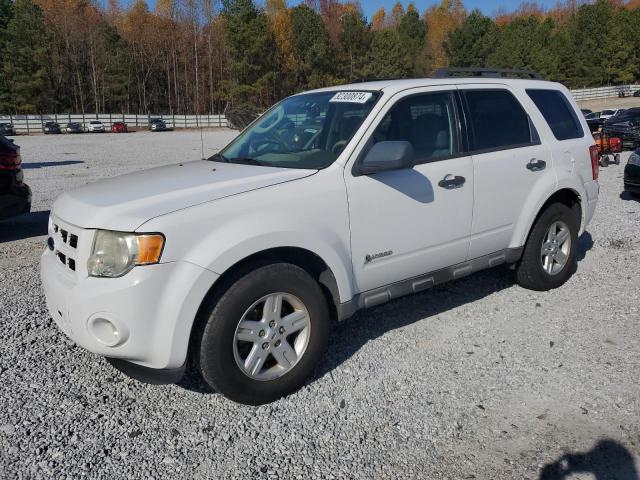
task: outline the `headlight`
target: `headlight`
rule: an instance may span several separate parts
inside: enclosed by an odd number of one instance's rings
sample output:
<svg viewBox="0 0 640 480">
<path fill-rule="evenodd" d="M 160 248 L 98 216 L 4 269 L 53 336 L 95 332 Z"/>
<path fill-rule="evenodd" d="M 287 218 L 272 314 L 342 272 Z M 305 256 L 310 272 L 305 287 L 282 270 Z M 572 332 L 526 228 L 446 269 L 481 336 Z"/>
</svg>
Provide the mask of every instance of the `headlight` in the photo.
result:
<svg viewBox="0 0 640 480">
<path fill-rule="evenodd" d="M 635 153 L 632 153 L 628 160 L 628 163 L 632 165 L 640 166 L 640 154 L 633 152 Z"/>
<path fill-rule="evenodd" d="M 98 230 L 95 234 L 92 252 L 87 262 L 87 269 L 90 276 L 99 277 L 119 277 L 124 275 L 137 265 L 146 265 L 158 263 L 164 246 L 164 236 L 160 234 L 137 234 L 102 230 Z"/>
</svg>

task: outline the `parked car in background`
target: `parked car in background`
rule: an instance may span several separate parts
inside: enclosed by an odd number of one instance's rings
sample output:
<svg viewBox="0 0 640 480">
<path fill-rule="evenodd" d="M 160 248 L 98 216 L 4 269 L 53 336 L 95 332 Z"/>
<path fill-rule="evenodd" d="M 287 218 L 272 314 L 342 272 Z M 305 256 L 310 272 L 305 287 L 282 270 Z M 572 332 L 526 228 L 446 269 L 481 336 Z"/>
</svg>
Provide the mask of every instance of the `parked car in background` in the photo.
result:
<svg viewBox="0 0 640 480">
<path fill-rule="evenodd" d="M 161 119 L 151 119 L 149 122 L 149 129 L 152 131 L 164 131 L 168 130 L 166 123 Z"/>
<path fill-rule="evenodd" d="M 105 128 L 104 124 L 100 121 L 94 120 L 95 121 L 90 121 L 88 127 L 88 132 L 93 133 L 103 133 L 105 132 Z"/>
<path fill-rule="evenodd" d="M 600 118 L 605 120 L 611 118 L 625 110 L 623 109 L 606 109 L 608 110 L 603 110 L 600 115 Z"/>
<path fill-rule="evenodd" d="M 630 149 L 634 149 L 640 146 L 640 108 L 637 107 L 628 109 L 611 118 L 605 120 L 603 127 L 604 133 L 611 137 L 617 137 L 621 139 L 624 148 Z"/>
<path fill-rule="evenodd" d="M 334 319 L 344 320 L 359 311 L 494 266 L 511 263 L 520 286 L 541 292 L 562 286 L 576 270 L 580 236 L 593 217 L 599 193 L 597 148 L 569 91 L 560 84 L 538 80 L 488 77 L 456 78 L 442 77 L 354 84 L 301 93 L 284 99 L 251 124 L 224 149 L 207 160 L 180 163 L 124 175 L 66 191 L 51 206 L 48 248 L 42 253 L 41 276 L 49 312 L 62 331 L 82 347 L 108 358 L 113 366 L 138 379 L 169 384 L 181 378 L 189 358 L 207 385 L 236 401 L 253 405 L 273 401 L 299 388 L 318 365 L 331 337 Z M 572 288 L 559 295 L 573 296 Z"/>
<path fill-rule="evenodd" d="M 127 125 L 123 122 L 114 122 L 111 127 L 111 132 L 114 133 L 124 133 L 128 132 Z"/>
<path fill-rule="evenodd" d="M 586 117 L 588 115 L 594 112 L 590 109 L 581 109 L 582 114 Z"/>
<path fill-rule="evenodd" d="M 67 124 L 65 129 L 67 133 L 83 133 L 84 131 L 82 124 L 78 122 L 71 122 Z"/>
<path fill-rule="evenodd" d="M 633 94 L 634 97 L 640 97 L 640 90 L 636 90 Z"/>
<path fill-rule="evenodd" d="M 16 133 L 14 126 L 10 123 L 2 122 L 4 123 L 0 123 L 0 135 L 15 135 Z"/>
<path fill-rule="evenodd" d="M 46 122 L 43 126 L 43 132 L 46 134 L 60 134 L 61 132 L 60 126 L 58 123 L 54 122 Z"/>
<path fill-rule="evenodd" d="M 624 171 L 624 189 L 635 197 L 640 197 L 640 148 L 633 152 L 629 158 Z"/>
<path fill-rule="evenodd" d="M 24 213 L 29 212 L 31 207 L 31 189 L 23 182 L 23 172 L 21 165 L 20 147 L 2 135 L 0 135 L 0 220 Z"/>
<path fill-rule="evenodd" d="M 585 118 L 592 134 L 599 131 L 603 124 L 605 120 L 601 116 L 602 112 L 593 112 L 586 115 Z"/>
</svg>

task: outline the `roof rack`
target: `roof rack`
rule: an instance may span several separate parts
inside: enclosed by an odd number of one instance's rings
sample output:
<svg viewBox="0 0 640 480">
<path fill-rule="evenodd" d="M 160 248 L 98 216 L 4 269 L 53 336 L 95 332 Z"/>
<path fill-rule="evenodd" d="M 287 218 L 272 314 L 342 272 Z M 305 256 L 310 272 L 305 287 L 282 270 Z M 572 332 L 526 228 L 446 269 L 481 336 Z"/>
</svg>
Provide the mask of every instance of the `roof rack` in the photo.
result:
<svg viewBox="0 0 640 480">
<path fill-rule="evenodd" d="M 537 80 L 543 80 L 543 77 L 538 73 L 532 70 L 497 68 L 455 68 L 447 67 L 445 68 L 441 68 L 435 71 L 433 78 L 469 77 L 505 78 L 513 77 L 517 76 L 521 77 L 525 77 Z"/>
</svg>

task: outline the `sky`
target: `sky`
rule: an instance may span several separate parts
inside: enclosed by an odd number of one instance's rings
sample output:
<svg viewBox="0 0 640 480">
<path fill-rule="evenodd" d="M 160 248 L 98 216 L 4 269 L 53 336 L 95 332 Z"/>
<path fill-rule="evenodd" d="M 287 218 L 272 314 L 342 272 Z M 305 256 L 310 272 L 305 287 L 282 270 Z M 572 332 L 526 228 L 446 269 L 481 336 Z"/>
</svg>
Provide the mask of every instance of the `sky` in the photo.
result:
<svg viewBox="0 0 640 480">
<path fill-rule="evenodd" d="M 468 11 L 478 8 L 486 15 L 492 15 L 501 7 L 508 11 L 516 9 L 523 0 L 463 0 L 463 4 Z M 366 17 L 370 19 L 375 11 L 381 7 L 385 7 L 388 13 L 398 0 L 360 0 L 360 3 Z M 427 8 L 434 4 L 439 3 L 439 1 L 414 0 L 413 2 L 421 13 Z M 542 6 L 547 7 L 552 7 L 557 3 L 556 0 L 544 0 L 536 2 Z M 400 1 L 406 7 L 411 1 Z"/>
</svg>

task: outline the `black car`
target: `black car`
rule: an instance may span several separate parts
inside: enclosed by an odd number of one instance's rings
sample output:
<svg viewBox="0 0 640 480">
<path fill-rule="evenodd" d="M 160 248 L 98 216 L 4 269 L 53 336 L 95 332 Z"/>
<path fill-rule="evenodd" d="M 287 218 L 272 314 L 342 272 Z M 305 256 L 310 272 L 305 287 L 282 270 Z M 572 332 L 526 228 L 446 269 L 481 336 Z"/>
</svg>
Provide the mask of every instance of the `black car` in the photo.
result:
<svg viewBox="0 0 640 480">
<path fill-rule="evenodd" d="M 23 181 L 23 172 L 21 166 L 20 148 L 4 136 L 0 135 L 0 220 L 24 213 L 29 213 L 31 206 L 31 190 Z"/>
<path fill-rule="evenodd" d="M 640 197 L 640 149 L 638 149 L 632 153 L 624 170 L 624 189 L 632 195 L 636 197 Z"/>
<path fill-rule="evenodd" d="M 586 117 L 588 115 L 594 112 L 590 109 L 581 109 L 582 114 Z"/>
<path fill-rule="evenodd" d="M 14 126 L 10 123 L 2 122 L 4 123 L 0 123 L 0 135 L 15 135 L 16 133 Z"/>
<path fill-rule="evenodd" d="M 60 126 L 58 123 L 54 122 L 46 122 L 43 126 L 43 132 L 46 134 L 60 134 L 61 132 Z"/>
<path fill-rule="evenodd" d="M 84 131 L 82 124 L 77 122 L 71 122 L 66 125 L 66 132 L 69 133 L 83 133 Z"/>
<path fill-rule="evenodd" d="M 589 128 L 592 133 L 597 132 L 602 126 L 605 120 L 601 116 L 602 112 L 592 112 L 584 116 L 589 127 Z"/>
<path fill-rule="evenodd" d="M 161 119 L 151 119 L 149 122 L 149 129 L 152 131 L 164 131 L 168 130 L 166 123 Z"/>
<path fill-rule="evenodd" d="M 621 139 L 624 148 L 634 149 L 640 146 L 640 108 L 630 108 L 609 119 L 605 120 L 603 127 L 604 132 L 611 137 L 617 137 Z"/>
</svg>

